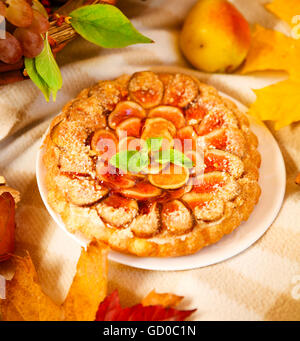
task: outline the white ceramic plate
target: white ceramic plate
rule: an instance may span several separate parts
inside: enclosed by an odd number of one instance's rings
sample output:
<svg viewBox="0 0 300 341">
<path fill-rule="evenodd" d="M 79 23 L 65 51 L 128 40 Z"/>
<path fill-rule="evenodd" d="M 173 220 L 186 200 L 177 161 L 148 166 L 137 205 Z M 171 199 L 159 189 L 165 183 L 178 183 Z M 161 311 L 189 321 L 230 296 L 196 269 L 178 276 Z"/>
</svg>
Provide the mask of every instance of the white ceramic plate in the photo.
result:
<svg viewBox="0 0 300 341">
<path fill-rule="evenodd" d="M 217 243 L 207 247 L 192 255 L 177 257 L 162 258 L 144 257 L 137 257 L 113 251 L 109 252 L 109 259 L 116 262 L 138 268 L 153 270 L 184 270 L 202 267 L 223 261 L 238 254 L 246 249 L 262 236 L 272 223 L 276 217 L 282 204 L 285 192 L 286 178 L 284 161 L 280 150 L 275 139 L 265 125 L 249 117 L 252 131 L 257 135 L 259 142 L 259 150 L 262 160 L 259 183 L 262 191 L 260 199 L 249 219 L 241 224 L 235 231 L 224 237 Z M 37 180 L 40 193 L 46 207 L 53 218 L 62 229 L 83 246 L 86 246 L 87 241 L 79 235 L 74 235 L 67 231 L 60 215 L 53 211 L 47 200 L 47 191 L 44 180 L 45 178 L 45 168 L 42 163 L 43 147 L 38 151 L 36 169 Z M 222 95 L 227 97 L 234 101 L 243 112 L 247 113 L 247 108 L 232 98 L 226 95 L 221 93 Z"/>
</svg>

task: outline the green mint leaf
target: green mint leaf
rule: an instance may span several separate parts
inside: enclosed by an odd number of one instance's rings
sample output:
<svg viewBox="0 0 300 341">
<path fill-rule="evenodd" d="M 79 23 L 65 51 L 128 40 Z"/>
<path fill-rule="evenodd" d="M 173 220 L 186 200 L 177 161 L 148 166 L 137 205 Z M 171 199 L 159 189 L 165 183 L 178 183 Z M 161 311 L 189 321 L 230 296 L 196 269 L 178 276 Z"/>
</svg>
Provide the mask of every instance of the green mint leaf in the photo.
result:
<svg viewBox="0 0 300 341">
<path fill-rule="evenodd" d="M 193 166 L 193 161 L 184 154 L 177 150 L 173 149 L 171 155 L 171 162 L 177 165 L 181 165 L 186 167 L 188 168 L 192 168 Z"/>
<path fill-rule="evenodd" d="M 53 94 L 53 100 L 55 101 L 57 91 L 62 87 L 62 78 L 61 73 L 53 55 L 48 39 L 47 34 L 44 43 L 44 48 L 40 54 L 35 58 L 35 63 L 37 72 L 47 85 Z"/>
<path fill-rule="evenodd" d="M 148 165 L 149 161 L 148 155 L 147 153 L 143 153 L 139 152 L 130 157 L 128 164 L 128 170 L 133 173 L 137 173 L 143 170 Z"/>
<path fill-rule="evenodd" d="M 41 90 L 44 95 L 47 102 L 49 102 L 50 94 L 50 90 L 44 80 L 41 78 L 36 69 L 35 63 L 35 59 L 29 58 L 25 58 L 25 67 L 28 74 L 28 75 L 35 85 Z"/>
<path fill-rule="evenodd" d="M 110 159 L 109 163 L 116 168 L 118 168 L 124 171 L 127 171 L 128 169 L 129 160 L 136 154 L 140 152 L 136 151 L 129 151 L 125 150 L 116 154 Z"/>
<path fill-rule="evenodd" d="M 164 150 L 160 152 L 155 155 L 155 161 L 160 163 L 163 164 L 168 163 L 172 163 L 177 165 L 184 166 L 188 168 L 192 168 L 193 166 L 193 161 L 184 154 L 179 151 L 174 149 L 169 149 L 171 150 Z"/>
<path fill-rule="evenodd" d="M 161 148 L 163 140 L 163 138 L 148 138 L 146 141 L 144 148 L 146 148 L 147 151 L 157 151 Z"/>
<path fill-rule="evenodd" d="M 70 21 L 73 28 L 85 39 L 93 43 L 106 48 L 119 48 L 134 44 L 143 43 L 151 43 L 152 40 L 144 36 L 136 30 L 129 20 L 119 9 L 114 6 L 106 4 L 97 4 L 93 5 L 85 6 L 75 10 L 70 13 Z"/>
</svg>

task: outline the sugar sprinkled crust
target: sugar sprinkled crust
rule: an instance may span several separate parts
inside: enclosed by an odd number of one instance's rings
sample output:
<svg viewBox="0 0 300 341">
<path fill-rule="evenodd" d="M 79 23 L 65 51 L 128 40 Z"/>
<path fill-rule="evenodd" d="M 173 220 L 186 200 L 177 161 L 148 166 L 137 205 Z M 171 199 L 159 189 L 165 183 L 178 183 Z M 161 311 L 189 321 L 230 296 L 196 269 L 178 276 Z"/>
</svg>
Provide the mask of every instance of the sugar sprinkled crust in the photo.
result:
<svg viewBox="0 0 300 341">
<path fill-rule="evenodd" d="M 141 256 L 153 256 L 162 257 L 192 254 L 204 247 L 216 242 L 239 226 L 243 220 L 247 220 L 260 196 L 260 188 L 258 184 L 260 156 L 257 150 L 258 140 L 249 127 L 248 119 L 241 113 L 233 102 L 220 96 L 216 89 L 184 74 L 156 73 L 145 71 L 129 76 L 125 75 L 111 81 L 102 81 L 90 88 L 84 90 L 64 107 L 61 114 L 54 119 L 45 141 L 44 163 L 47 170 L 46 179 L 49 203 L 61 216 L 69 231 L 82 233 L 88 238 L 96 237 L 116 250 Z M 119 142 L 118 148 L 124 148 L 129 142 L 157 135 L 163 137 L 169 148 L 175 148 L 174 141 L 189 137 L 192 142 L 188 156 L 193 159 L 196 155 L 195 146 L 201 142 L 203 146 L 204 174 L 198 184 L 197 166 L 190 170 L 190 174 L 179 187 L 168 182 L 166 188 L 157 181 L 157 186 L 153 185 L 157 170 L 151 175 L 152 169 L 143 174 L 131 174 L 124 176 L 100 174 L 103 158 L 97 147 L 105 137 Z M 124 130 L 129 134 L 125 140 L 120 136 Z"/>
</svg>

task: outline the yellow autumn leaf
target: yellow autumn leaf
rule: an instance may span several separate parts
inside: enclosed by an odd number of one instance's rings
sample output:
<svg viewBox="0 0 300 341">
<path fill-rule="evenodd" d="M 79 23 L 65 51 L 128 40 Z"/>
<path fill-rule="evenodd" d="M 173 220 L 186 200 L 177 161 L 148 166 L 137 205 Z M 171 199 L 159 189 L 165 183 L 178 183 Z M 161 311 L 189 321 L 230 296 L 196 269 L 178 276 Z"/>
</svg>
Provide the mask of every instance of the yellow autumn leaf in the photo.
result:
<svg viewBox="0 0 300 341">
<path fill-rule="evenodd" d="M 6 299 L 0 300 L 0 320 L 7 321 L 94 321 L 98 307 L 105 297 L 107 292 L 107 259 L 108 247 L 96 241 L 92 241 L 86 250 L 82 250 L 77 266 L 77 270 L 65 302 L 61 305 L 56 304 L 52 299 L 45 294 L 41 288 L 35 267 L 28 253 L 26 257 L 13 257 L 16 269 L 13 279 L 6 282 Z"/>
<path fill-rule="evenodd" d="M 293 79 L 297 79 L 300 75 L 300 41 L 294 39 L 287 36 L 280 32 L 265 28 L 257 24 L 253 33 L 251 46 L 244 65 L 240 72 L 243 74 L 256 71 L 271 70 L 280 70 L 287 71 Z"/>
<path fill-rule="evenodd" d="M 283 0 L 274 0 L 274 1 L 265 5 L 265 7 L 279 18 L 285 21 L 291 25 L 292 24 L 292 20 L 296 15 L 300 15 L 300 0 L 287 0 L 289 1 Z"/>
<path fill-rule="evenodd" d="M 270 120 L 275 121 L 275 129 L 279 129 L 292 123 L 300 120 L 300 80 L 288 79 L 254 91 L 257 97 L 255 102 L 250 107 L 250 114 L 262 120 Z"/>
</svg>

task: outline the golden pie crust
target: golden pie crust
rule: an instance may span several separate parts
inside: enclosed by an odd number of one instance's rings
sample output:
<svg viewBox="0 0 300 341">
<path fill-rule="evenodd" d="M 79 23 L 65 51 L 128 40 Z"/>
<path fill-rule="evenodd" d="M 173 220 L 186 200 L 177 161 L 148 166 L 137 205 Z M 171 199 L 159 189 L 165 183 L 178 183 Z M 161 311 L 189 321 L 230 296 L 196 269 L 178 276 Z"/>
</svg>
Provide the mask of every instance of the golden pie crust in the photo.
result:
<svg viewBox="0 0 300 341">
<path fill-rule="evenodd" d="M 217 242 L 225 235 L 230 233 L 249 217 L 260 196 L 260 188 L 258 184 L 260 156 L 257 150 L 258 139 L 250 130 L 248 120 L 232 101 L 219 95 L 216 89 L 185 74 L 158 73 L 143 71 L 130 76 L 124 75 L 112 81 L 102 81 L 90 88 L 84 90 L 64 107 L 61 114 L 54 119 L 44 143 L 45 151 L 43 160 L 47 170 L 46 179 L 49 203 L 62 218 L 68 230 L 74 233 L 79 232 L 88 238 L 94 237 L 104 242 L 115 250 L 140 256 L 151 256 L 162 257 L 192 254 L 204 247 Z M 197 160 L 192 169 L 169 164 L 171 175 L 161 176 L 161 164 L 156 165 L 139 174 L 106 174 L 101 168 L 114 153 L 108 156 L 103 141 L 114 141 L 118 147 L 115 153 L 127 147 L 131 141 L 144 142 L 148 137 L 162 137 L 168 148 L 175 148 L 176 141 L 182 141 L 187 138 L 191 141 L 186 155 L 193 160 L 197 154 L 197 147 L 200 143 L 203 152 L 201 166 Z M 183 175 L 174 176 L 176 167 L 184 168 Z M 127 138 L 119 139 L 124 132 L 127 131 Z"/>
</svg>

